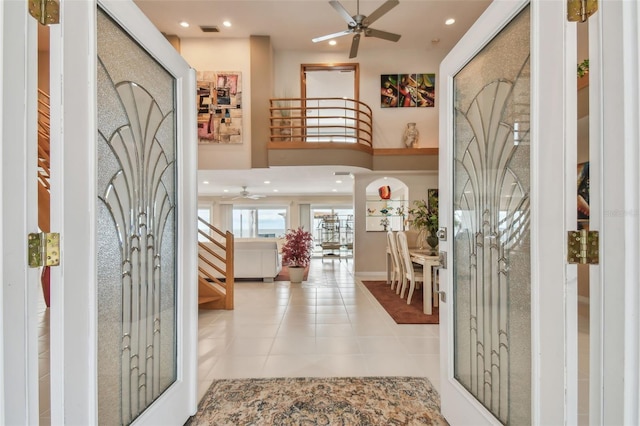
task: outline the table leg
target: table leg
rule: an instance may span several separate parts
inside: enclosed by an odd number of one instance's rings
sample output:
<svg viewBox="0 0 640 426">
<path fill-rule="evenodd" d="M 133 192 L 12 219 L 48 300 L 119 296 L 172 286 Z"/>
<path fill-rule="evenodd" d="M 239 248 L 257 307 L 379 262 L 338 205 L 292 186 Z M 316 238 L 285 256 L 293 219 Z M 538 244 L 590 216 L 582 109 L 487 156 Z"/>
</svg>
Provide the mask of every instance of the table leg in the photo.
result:
<svg viewBox="0 0 640 426">
<path fill-rule="evenodd" d="M 431 265 L 426 264 L 422 267 L 425 269 L 429 268 L 429 271 L 423 270 L 423 275 L 424 279 L 423 286 L 423 312 L 428 315 L 432 315 L 432 295 L 433 291 L 432 284 Z"/>
</svg>

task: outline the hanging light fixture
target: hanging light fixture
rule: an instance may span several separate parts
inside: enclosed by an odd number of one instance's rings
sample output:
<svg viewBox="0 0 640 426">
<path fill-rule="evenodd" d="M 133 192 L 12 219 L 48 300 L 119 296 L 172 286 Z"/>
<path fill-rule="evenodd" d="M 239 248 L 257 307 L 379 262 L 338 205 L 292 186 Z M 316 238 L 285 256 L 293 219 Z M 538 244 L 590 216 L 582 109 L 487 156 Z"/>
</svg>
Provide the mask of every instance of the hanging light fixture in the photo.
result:
<svg viewBox="0 0 640 426">
<path fill-rule="evenodd" d="M 586 22 L 589 17 L 598 10 L 598 0 L 567 0 L 567 18 L 569 22 Z"/>
</svg>

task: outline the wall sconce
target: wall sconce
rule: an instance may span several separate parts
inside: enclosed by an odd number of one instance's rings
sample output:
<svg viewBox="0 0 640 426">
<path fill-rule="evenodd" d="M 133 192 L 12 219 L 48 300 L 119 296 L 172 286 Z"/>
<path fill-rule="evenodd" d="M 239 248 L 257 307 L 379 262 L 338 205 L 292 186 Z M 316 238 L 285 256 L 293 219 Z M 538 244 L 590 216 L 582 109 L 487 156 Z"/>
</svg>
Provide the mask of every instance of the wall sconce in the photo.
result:
<svg viewBox="0 0 640 426">
<path fill-rule="evenodd" d="M 598 10 L 598 0 L 567 0 L 567 18 L 569 22 L 586 22 L 589 17 Z"/>
<path fill-rule="evenodd" d="M 59 23 L 59 4 L 57 0 L 28 0 L 28 7 L 30 15 L 36 19 L 41 25 L 50 25 Z"/>
</svg>

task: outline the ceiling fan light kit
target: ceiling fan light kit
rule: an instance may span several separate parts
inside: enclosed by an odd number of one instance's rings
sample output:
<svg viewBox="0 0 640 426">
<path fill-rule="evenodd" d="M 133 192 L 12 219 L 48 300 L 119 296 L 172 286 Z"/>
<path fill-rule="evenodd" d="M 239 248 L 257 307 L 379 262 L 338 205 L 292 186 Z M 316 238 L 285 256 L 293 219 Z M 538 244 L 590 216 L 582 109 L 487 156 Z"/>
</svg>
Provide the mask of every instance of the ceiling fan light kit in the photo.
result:
<svg viewBox="0 0 640 426">
<path fill-rule="evenodd" d="M 396 42 L 400 39 L 401 35 L 371 28 L 369 26 L 393 8 L 399 4 L 399 0 L 388 0 L 380 6 L 372 13 L 369 16 L 361 15 L 359 9 L 359 0 L 357 2 L 357 10 L 355 15 L 351 16 L 338 0 L 331 0 L 329 3 L 342 17 L 347 23 L 348 29 L 343 31 L 318 37 L 311 40 L 315 43 L 347 35 L 354 34 L 351 45 L 349 58 L 354 58 L 357 56 L 361 35 L 363 32 L 365 37 L 375 37 L 394 42 Z"/>
</svg>

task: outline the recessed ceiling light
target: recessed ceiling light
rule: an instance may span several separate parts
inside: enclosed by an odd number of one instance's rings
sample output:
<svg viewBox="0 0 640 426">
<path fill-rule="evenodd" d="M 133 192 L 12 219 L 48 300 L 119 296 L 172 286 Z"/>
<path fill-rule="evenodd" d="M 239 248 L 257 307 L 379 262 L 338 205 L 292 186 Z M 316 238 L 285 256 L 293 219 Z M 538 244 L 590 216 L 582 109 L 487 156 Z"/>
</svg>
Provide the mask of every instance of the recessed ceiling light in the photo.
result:
<svg viewBox="0 0 640 426">
<path fill-rule="evenodd" d="M 273 192 L 278 192 L 278 189 L 274 189 Z"/>
<path fill-rule="evenodd" d="M 340 184 L 341 182 L 342 184 L 342 180 L 336 180 L 336 183 Z"/>
<path fill-rule="evenodd" d="M 227 193 L 230 191 L 228 189 L 224 189 L 223 192 Z"/>
<path fill-rule="evenodd" d="M 333 188 L 335 189 L 332 189 L 332 192 L 337 192 L 337 189 Z"/>
<path fill-rule="evenodd" d="M 206 185 L 209 184 L 209 181 L 203 181 L 202 183 Z"/>
<path fill-rule="evenodd" d="M 451 25 L 455 23 L 455 19 L 451 18 L 450 18 L 445 21 L 446 26 L 447 25 Z"/>
<path fill-rule="evenodd" d="M 269 184 L 272 183 L 268 180 L 265 180 L 264 183 L 265 184 Z"/>
<path fill-rule="evenodd" d="M 227 27 L 231 27 L 232 25 L 230 21 L 226 20 L 223 23 L 224 26 Z"/>
<path fill-rule="evenodd" d="M 184 21 L 183 21 L 179 23 L 179 25 L 185 28 L 187 28 L 191 25 L 188 22 Z"/>
<path fill-rule="evenodd" d="M 336 40 L 330 40 L 329 43 L 331 46 L 335 46 L 337 44 Z"/>
</svg>

